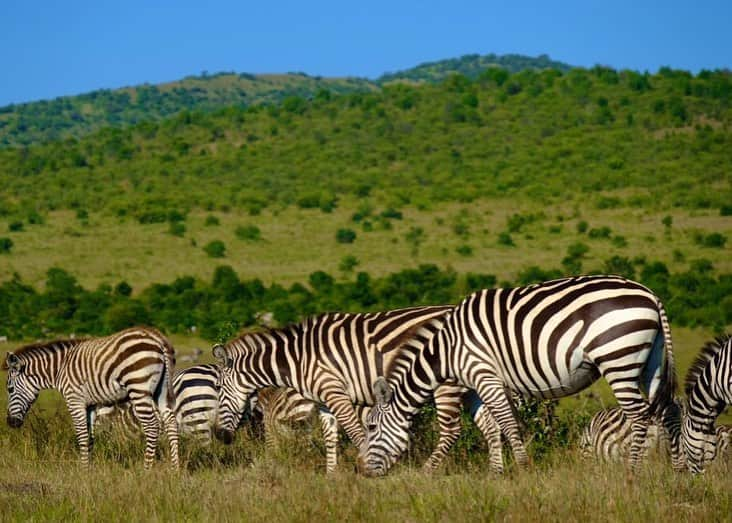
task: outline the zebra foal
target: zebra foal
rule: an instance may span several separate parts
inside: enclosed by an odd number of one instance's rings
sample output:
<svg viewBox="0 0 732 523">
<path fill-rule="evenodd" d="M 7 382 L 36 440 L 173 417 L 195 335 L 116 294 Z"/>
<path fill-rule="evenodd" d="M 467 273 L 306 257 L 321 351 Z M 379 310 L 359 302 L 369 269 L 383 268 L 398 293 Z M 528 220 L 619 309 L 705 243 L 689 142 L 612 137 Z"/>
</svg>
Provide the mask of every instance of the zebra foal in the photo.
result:
<svg viewBox="0 0 732 523">
<path fill-rule="evenodd" d="M 668 320 L 660 300 L 649 290 L 637 283 L 615 276 L 589 276 L 561 279 L 523 287 L 479 291 L 467 297 L 448 314 L 437 334 L 431 337 L 416 359 L 412 357 L 386 381 L 382 376 L 374 382 L 375 405 L 367 420 L 365 444 L 360 449 L 359 466 L 364 475 L 384 475 L 408 446 L 408 428 L 415 413 L 441 383 L 451 382 L 476 391 L 484 405 L 491 412 L 511 446 L 518 465 L 525 465 L 529 461 L 506 390 L 530 397 L 557 398 L 579 392 L 603 375 L 630 420 L 633 434 L 629 455 L 630 464 L 635 466 L 640 459 L 650 416 L 663 411 L 669 418 L 673 413 L 667 406 L 673 399 L 675 376 Z M 681 467 L 679 449 L 673 448 L 674 466 Z"/>
<path fill-rule="evenodd" d="M 170 342 L 159 332 L 153 328 L 135 327 L 106 337 L 55 341 L 28 345 L 8 354 L 4 366 L 7 370 L 8 407 L 7 424 L 18 429 L 42 389 L 56 389 L 63 395 L 72 418 L 82 464 L 88 465 L 93 442 L 92 431 L 97 407 L 128 401 L 145 434 L 144 466 L 148 469 L 154 461 L 161 421 L 165 428 L 170 447 L 170 458 L 174 468 L 179 468 L 178 443 L 178 431 L 174 413 L 175 399 L 171 386 L 171 380 L 175 355 Z"/>
</svg>

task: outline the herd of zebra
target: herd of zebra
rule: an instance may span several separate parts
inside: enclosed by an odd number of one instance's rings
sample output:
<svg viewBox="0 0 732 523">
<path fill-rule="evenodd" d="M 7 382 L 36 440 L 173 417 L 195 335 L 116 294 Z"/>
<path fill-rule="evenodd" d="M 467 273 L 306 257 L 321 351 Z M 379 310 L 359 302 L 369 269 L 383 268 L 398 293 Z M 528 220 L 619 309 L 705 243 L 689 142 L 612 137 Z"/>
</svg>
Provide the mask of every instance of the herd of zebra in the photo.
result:
<svg viewBox="0 0 732 523">
<path fill-rule="evenodd" d="M 284 327 L 249 332 L 212 348 L 217 364 L 197 365 L 173 374 L 174 351 L 169 341 L 154 328 L 134 327 L 104 338 L 65 340 L 28 345 L 7 354 L 8 425 L 19 428 L 41 389 L 57 389 L 65 399 L 72 418 L 83 463 L 88 465 L 95 429 L 105 421 L 115 426 L 137 427 L 145 437 L 145 467 L 153 463 L 160 431 L 165 429 L 173 467 L 179 468 L 178 433 L 231 443 L 247 412 L 263 419 L 266 445 L 270 446 L 278 424 L 318 415 L 325 443 L 327 472 L 335 470 L 339 426 L 359 450 L 358 469 L 367 476 L 383 476 L 407 449 L 413 417 L 428 400 L 433 399 L 439 427 L 439 441 L 424 466 L 428 470 L 438 467 L 461 432 L 460 410 L 468 410 L 488 443 L 490 469 L 503 472 L 502 436 L 508 442 L 519 467 L 529 462 L 516 417 L 514 397 L 553 399 L 575 394 L 603 376 L 610 386 L 620 406 L 597 413 L 581 437 L 583 453 L 610 459 L 625 459 L 635 468 L 654 442 L 668 450 L 674 468 L 700 473 L 707 462 L 728 451 L 732 428 L 715 426 L 716 417 L 732 402 L 732 337 L 705 344 L 685 379 L 685 398 L 677 397 L 673 351 L 668 321 L 661 301 L 645 286 L 618 276 L 580 276 L 509 289 L 487 289 L 473 293 L 455 306 L 425 306 L 378 312 L 324 314 Z"/>
</svg>

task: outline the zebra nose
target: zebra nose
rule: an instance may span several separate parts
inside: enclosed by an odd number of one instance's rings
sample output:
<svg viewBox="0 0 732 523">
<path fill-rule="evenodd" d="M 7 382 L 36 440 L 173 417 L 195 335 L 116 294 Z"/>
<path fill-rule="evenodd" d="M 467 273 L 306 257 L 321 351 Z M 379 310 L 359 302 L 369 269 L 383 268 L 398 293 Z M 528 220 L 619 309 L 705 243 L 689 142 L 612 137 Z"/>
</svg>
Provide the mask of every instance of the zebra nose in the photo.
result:
<svg viewBox="0 0 732 523">
<path fill-rule="evenodd" d="M 14 428 L 19 428 L 21 427 L 23 423 L 23 418 L 8 415 L 7 418 L 7 423 L 9 427 Z"/>
<path fill-rule="evenodd" d="M 215 431 L 215 435 L 217 439 L 221 441 L 225 444 L 228 445 L 232 443 L 234 438 L 234 434 L 233 431 L 217 428 Z"/>
</svg>

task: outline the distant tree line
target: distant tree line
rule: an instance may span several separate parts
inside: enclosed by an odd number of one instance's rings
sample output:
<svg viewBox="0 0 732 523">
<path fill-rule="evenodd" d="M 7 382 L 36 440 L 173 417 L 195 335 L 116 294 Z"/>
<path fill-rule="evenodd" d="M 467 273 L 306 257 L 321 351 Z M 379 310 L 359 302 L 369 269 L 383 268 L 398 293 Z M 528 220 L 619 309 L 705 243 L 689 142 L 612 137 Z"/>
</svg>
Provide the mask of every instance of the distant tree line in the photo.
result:
<svg viewBox="0 0 732 523">
<path fill-rule="evenodd" d="M 242 328 L 255 325 L 259 313 L 272 312 L 277 323 L 286 324 L 314 314 L 330 311 L 360 311 L 379 310 L 425 304 L 455 303 L 471 292 L 483 288 L 529 284 L 559 277 L 567 270 L 530 267 L 520 272 L 515 282 L 498 282 L 493 274 L 460 274 L 428 264 L 379 277 L 360 271 L 347 281 L 341 281 L 322 271 L 312 273 L 307 282 L 284 286 L 275 283 L 267 285 L 258 279 L 242 280 L 230 266 L 218 266 L 209 282 L 189 276 L 180 277 L 169 283 L 154 284 L 136 293 L 125 281 L 113 285 L 102 285 L 93 291 L 83 288 L 73 275 L 60 268 L 49 269 L 43 291 L 26 284 L 17 276 L 0 284 L 0 334 L 15 339 L 45 338 L 68 335 L 103 334 L 136 324 L 152 324 L 169 333 L 195 333 L 209 340 L 227 338 Z M 600 272 L 621 274 L 639 280 L 661 296 L 673 325 L 711 327 L 719 331 L 732 322 L 732 274 L 715 274 L 711 263 L 705 260 L 694 261 L 688 271 L 671 274 L 665 264 L 616 256 L 606 261 Z"/>
</svg>

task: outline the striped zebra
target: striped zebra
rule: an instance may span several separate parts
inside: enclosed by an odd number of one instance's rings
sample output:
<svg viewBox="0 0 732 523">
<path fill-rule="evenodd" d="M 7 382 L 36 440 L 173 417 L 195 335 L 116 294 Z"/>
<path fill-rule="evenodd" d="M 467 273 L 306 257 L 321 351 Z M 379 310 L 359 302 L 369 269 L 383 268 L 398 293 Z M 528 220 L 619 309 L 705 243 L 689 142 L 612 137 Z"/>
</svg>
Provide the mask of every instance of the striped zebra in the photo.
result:
<svg viewBox="0 0 732 523">
<path fill-rule="evenodd" d="M 357 447 L 363 443 L 363 425 L 354 406 L 372 406 L 375 400 L 371 385 L 374 379 L 391 365 L 394 354 L 414 354 L 409 343 L 416 343 L 420 350 L 425 340 L 433 334 L 442 323 L 442 318 L 451 306 L 418 307 L 371 313 L 339 313 L 323 314 L 283 328 L 245 334 L 223 345 L 216 345 L 213 351 L 223 368 L 216 428 L 216 436 L 226 442 L 231 441 L 249 396 L 257 390 L 266 387 L 287 387 L 295 390 L 308 399 L 324 404 Z M 429 470 L 437 467 L 460 433 L 460 406 L 467 389 L 452 383 L 446 383 L 437 389 L 434 395 L 440 432 L 437 446 L 424 467 Z M 471 410 L 479 427 L 490 443 L 492 462 L 500 455 L 500 429 L 478 401 Z"/>
<path fill-rule="evenodd" d="M 307 399 L 292 389 L 276 388 L 267 388 L 261 390 L 250 398 L 249 410 L 260 418 L 264 426 L 265 445 L 271 452 L 276 446 L 276 434 L 283 425 L 306 421 L 317 415 L 321 426 L 326 452 L 326 470 L 335 470 L 338 429 L 335 417 L 325 408 Z M 173 390 L 176 396 L 176 419 L 181 433 L 190 435 L 202 441 L 209 441 L 212 437 L 218 402 L 221 374 L 219 366 L 214 364 L 201 364 L 178 371 L 173 379 Z M 95 429 L 116 431 L 128 439 L 136 439 L 141 433 L 139 425 L 132 412 L 131 404 L 123 403 L 98 409 Z M 365 417 L 365 409 L 359 409 L 358 414 L 362 421 Z"/>
<path fill-rule="evenodd" d="M 92 430 L 97 407 L 129 400 L 144 431 L 146 441 L 144 463 L 148 469 L 154 461 L 161 420 L 169 441 L 171 462 L 176 469 L 179 465 L 178 448 L 178 431 L 174 413 L 175 399 L 171 386 L 171 378 L 175 359 L 173 347 L 161 333 L 152 328 L 136 327 L 106 337 L 85 339 L 61 340 L 25 346 L 7 355 L 5 365 L 8 371 L 8 425 L 16 429 L 21 426 L 27 413 L 42 389 L 56 389 L 63 395 L 72 419 L 81 454 L 81 463 L 89 465 L 92 442 Z"/>
<path fill-rule="evenodd" d="M 377 402 L 367 419 L 366 440 L 359 453 L 359 467 L 365 475 L 384 475 L 408 446 L 410 420 L 435 388 L 447 380 L 474 390 L 495 418 L 511 446 L 517 463 L 525 467 L 528 457 L 505 389 L 530 397 L 557 398 L 575 393 L 585 388 L 602 376 L 607 380 L 621 406 L 631 421 L 633 437 L 628 459 L 633 467 L 639 462 L 650 417 L 663 409 L 670 417 L 672 409 L 664 409 L 673 399 L 675 377 L 669 325 L 662 304 L 652 292 L 639 284 L 617 276 L 584 276 L 557 280 L 517 288 L 482 290 L 470 295 L 454 308 L 437 334 L 430 339 L 417 358 L 411 358 L 389 380 L 397 386 L 391 386 L 382 376 L 374 382 L 374 392 Z M 672 452 L 675 467 L 683 467 L 678 446 Z M 645 399 L 641 391 L 645 391 L 650 402 Z"/>
<path fill-rule="evenodd" d="M 619 407 L 613 407 L 599 411 L 591 418 L 589 423 L 582 433 L 579 444 L 583 457 L 588 458 L 592 457 L 607 461 L 614 461 L 627 460 L 632 442 L 632 427 L 623 409 Z M 649 425 L 644 446 L 645 451 L 657 448 L 660 444 L 666 449 L 673 439 L 678 447 L 681 428 L 681 406 L 679 400 L 675 400 L 667 407 L 677 411 L 669 416 L 655 416 Z M 663 419 L 672 421 L 672 426 L 663 428 Z"/>
<path fill-rule="evenodd" d="M 714 427 L 715 421 L 727 405 L 732 404 L 732 336 L 728 335 L 708 343 L 704 346 L 688 371 L 685 381 L 685 390 L 687 398 L 687 406 L 682 427 L 682 440 L 689 470 L 695 474 L 703 471 L 704 463 L 713 459 L 716 451 L 717 434 Z"/>
</svg>

